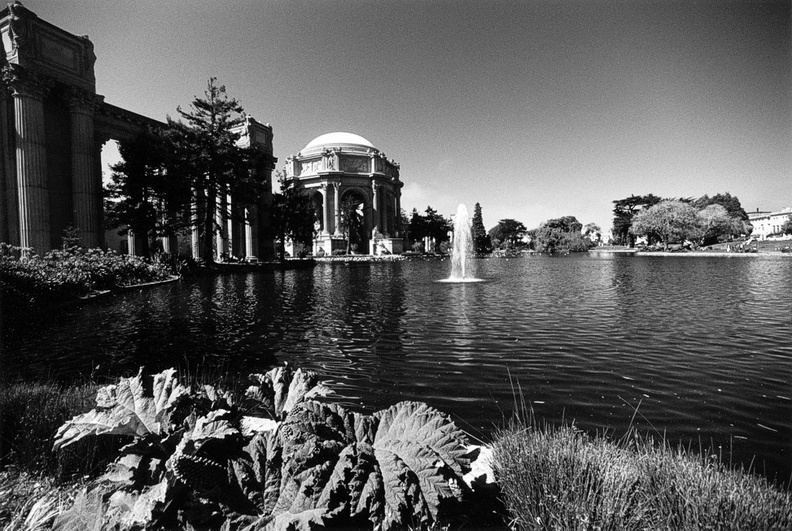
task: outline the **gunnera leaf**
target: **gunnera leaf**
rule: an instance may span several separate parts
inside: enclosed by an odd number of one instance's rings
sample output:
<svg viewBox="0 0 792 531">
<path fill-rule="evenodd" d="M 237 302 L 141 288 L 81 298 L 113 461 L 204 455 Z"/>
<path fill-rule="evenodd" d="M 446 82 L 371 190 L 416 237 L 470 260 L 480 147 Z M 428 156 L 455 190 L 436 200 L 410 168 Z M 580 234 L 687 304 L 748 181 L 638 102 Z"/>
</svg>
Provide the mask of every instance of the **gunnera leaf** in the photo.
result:
<svg viewBox="0 0 792 531">
<path fill-rule="evenodd" d="M 248 388 L 246 392 L 246 398 L 254 402 L 258 408 L 275 419 L 282 420 L 295 405 L 306 400 L 319 398 L 331 394 L 330 389 L 320 382 L 317 375 L 313 372 L 300 369 L 294 370 L 286 363 L 283 367 L 277 367 L 264 374 L 251 374 L 250 378 L 256 383 Z"/>
<path fill-rule="evenodd" d="M 469 470 L 466 435 L 445 415 L 423 403 L 413 402 L 402 402 L 375 414 L 379 421 L 373 446 L 383 477 L 386 514 L 386 521 L 398 515 L 402 518 L 405 511 L 413 513 L 412 517 L 424 521 L 436 521 L 441 505 L 446 501 L 452 500 L 461 501 L 461 489 L 465 488 L 461 477 Z"/>
<path fill-rule="evenodd" d="M 57 515 L 54 520 L 52 526 L 52 531 L 99 531 L 103 529 L 103 508 L 102 499 L 104 494 L 103 490 L 97 488 L 90 490 L 86 487 L 77 494 L 71 507 L 65 511 Z"/>
<path fill-rule="evenodd" d="M 89 412 L 75 417 L 60 427 L 55 437 L 53 449 L 57 450 L 78 441 L 86 436 L 107 434 L 143 437 L 151 434 L 161 435 L 169 421 L 168 415 L 171 408 L 183 397 L 187 397 L 190 392 L 175 379 L 175 369 L 169 369 L 149 377 L 142 375 L 142 367 L 137 376 L 130 378 L 121 378 L 118 384 L 102 387 L 97 393 L 96 408 Z"/>
</svg>

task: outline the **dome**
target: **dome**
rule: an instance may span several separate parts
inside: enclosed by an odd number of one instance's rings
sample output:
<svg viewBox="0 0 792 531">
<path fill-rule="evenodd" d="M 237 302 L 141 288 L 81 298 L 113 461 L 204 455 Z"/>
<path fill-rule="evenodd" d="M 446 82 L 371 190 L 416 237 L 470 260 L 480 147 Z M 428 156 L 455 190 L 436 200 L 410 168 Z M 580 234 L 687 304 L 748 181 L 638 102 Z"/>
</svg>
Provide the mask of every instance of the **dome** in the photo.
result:
<svg viewBox="0 0 792 531">
<path fill-rule="evenodd" d="M 301 152 L 302 155 L 316 152 L 331 148 L 341 148 L 364 151 L 371 149 L 376 150 L 376 148 L 366 139 L 356 134 L 345 132 L 332 132 L 318 136 L 306 145 Z"/>
</svg>

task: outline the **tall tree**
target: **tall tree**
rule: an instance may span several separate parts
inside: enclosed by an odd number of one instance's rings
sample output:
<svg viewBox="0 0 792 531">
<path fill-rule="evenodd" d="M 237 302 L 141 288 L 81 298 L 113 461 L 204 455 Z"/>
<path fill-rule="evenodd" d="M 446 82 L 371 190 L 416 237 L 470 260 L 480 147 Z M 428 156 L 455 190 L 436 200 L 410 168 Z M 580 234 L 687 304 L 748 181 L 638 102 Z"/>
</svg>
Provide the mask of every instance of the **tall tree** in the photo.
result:
<svg viewBox="0 0 792 531">
<path fill-rule="evenodd" d="M 636 214 L 633 220 L 631 231 L 635 236 L 646 235 L 655 235 L 664 243 L 664 249 L 668 250 L 668 244 L 673 241 L 682 241 L 686 238 L 694 237 L 699 229 L 698 218 L 696 208 L 686 202 L 675 200 L 665 200 Z"/>
<path fill-rule="evenodd" d="M 175 152 L 180 154 L 183 163 L 176 168 L 183 174 L 174 177 L 186 179 L 193 189 L 203 195 L 196 222 L 202 230 L 202 259 L 209 264 L 214 262 L 214 235 L 220 228 L 216 221 L 218 200 L 226 194 L 231 194 L 243 202 L 255 204 L 261 189 L 253 170 L 259 162 L 259 152 L 254 148 L 241 148 L 236 145 L 240 135 L 232 130 L 243 121 L 243 110 L 237 100 L 228 97 L 225 86 L 219 85 L 216 78 L 212 77 L 208 81 L 203 98 L 195 97 L 191 103 L 189 112 L 177 107 L 177 112 L 187 123 L 167 118 L 170 131 L 169 137 Z M 233 214 L 225 211 L 223 215 L 228 216 Z"/>
<path fill-rule="evenodd" d="M 637 212 L 643 209 L 648 208 L 662 201 L 660 197 L 649 194 L 642 196 L 631 195 L 630 197 L 613 201 L 614 205 L 613 234 L 615 240 L 618 245 L 627 245 L 634 248 L 635 241 L 634 236 L 630 229 L 632 225 L 633 219 Z"/>
<path fill-rule="evenodd" d="M 166 229 L 168 190 L 168 181 L 162 177 L 163 165 L 162 152 L 158 149 L 159 145 L 152 133 L 146 132 L 131 140 L 119 142 L 121 161 L 112 166 L 111 180 L 105 187 L 105 213 L 107 226 L 120 229 L 121 234 L 132 231 L 141 243 L 141 254 L 146 257 L 151 255 L 150 240 L 165 234 Z"/>
<path fill-rule="evenodd" d="M 315 234 L 315 213 L 309 197 L 301 193 L 296 187 L 294 181 L 287 181 L 284 172 L 278 175 L 280 186 L 280 192 L 275 194 L 273 198 L 273 228 L 281 243 L 279 250 L 279 257 L 282 262 L 285 258 L 285 243 L 287 239 L 310 246 Z"/>
<path fill-rule="evenodd" d="M 492 245 L 484 225 L 483 222 L 482 210 L 480 204 L 477 202 L 474 207 L 474 212 L 472 220 L 472 233 L 475 253 L 480 255 L 490 253 Z"/>
<path fill-rule="evenodd" d="M 496 226 L 489 230 L 489 234 L 494 246 L 498 241 L 497 245 L 502 248 L 514 250 L 525 235 L 527 230 L 523 223 L 510 218 L 500 220 Z"/>
<path fill-rule="evenodd" d="M 351 251 L 359 248 L 361 244 L 365 244 L 366 237 L 364 223 L 364 199 L 354 192 L 349 192 L 342 197 L 340 208 L 340 229 L 346 240 L 347 244 L 346 251 L 348 255 Z"/>
</svg>

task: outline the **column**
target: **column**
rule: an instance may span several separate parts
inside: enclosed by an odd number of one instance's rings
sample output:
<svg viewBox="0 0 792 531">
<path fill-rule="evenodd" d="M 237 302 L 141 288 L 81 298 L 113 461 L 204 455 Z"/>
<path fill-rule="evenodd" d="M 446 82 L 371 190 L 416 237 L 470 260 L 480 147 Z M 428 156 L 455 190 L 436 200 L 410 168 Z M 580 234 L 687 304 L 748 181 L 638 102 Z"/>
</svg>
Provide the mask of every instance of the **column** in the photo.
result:
<svg viewBox="0 0 792 531">
<path fill-rule="evenodd" d="M 251 217 L 252 213 L 250 208 L 244 208 L 244 221 L 245 259 L 249 261 L 254 258 L 253 243 L 253 229 L 251 223 Z"/>
<path fill-rule="evenodd" d="M 329 230 L 330 220 L 329 195 L 328 186 L 326 183 L 321 185 L 321 192 L 323 196 L 323 232 L 322 230 L 324 236 L 329 236 L 330 234 Z"/>
<path fill-rule="evenodd" d="M 401 215 L 400 198 L 400 192 L 397 188 L 395 196 L 395 236 L 400 237 L 403 228 L 401 224 L 402 219 Z"/>
<path fill-rule="evenodd" d="M 230 194 L 226 193 L 225 198 L 226 209 L 224 210 L 225 220 L 226 242 L 225 247 L 227 255 L 229 258 L 234 255 L 234 242 L 233 231 L 235 218 L 234 213 L 234 205 Z"/>
<path fill-rule="evenodd" d="M 19 224 L 20 246 L 32 248 L 41 255 L 51 249 L 49 211 L 49 200 L 47 184 L 47 164 L 43 96 L 46 88 L 34 81 L 22 81 L 18 77 L 10 83 L 13 90 L 16 137 L 16 165 L 17 191 L 19 207 Z"/>
<path fill-rule="evenodd" d="M 8 146 L 6 139 L 6 126 L 7 122 L 6 113 L 6 94 L 5 87 L 0 84 L 0 241 L 10 243 L 14 243 L 10 236 L 10 224 L 8 202 L 9 197 L 7 191 L 10 187 L 10 181 L 8 178 L 6 164 L 6 146 Z"/>
<path fill-rule="evenodd" d="M 101 204 L 101 180 L 97 181 L 94 166 L 94 154 L 93 95 L 87 92 L 75 90 L 69 103 L 71 122 L 72 187 L 73 225 L 76 229 L 82 246 L 92 248 L 100 245 L 100 213 L 97 209 L 97 204 Z"/>
<path fill-rule="evenodd" d="M 372 183 L 372 238 L 375 238 L 379 230 L 379 210 L 380 212 L 378 201 L 379 201 L 378 188 L 377 183 Z"/>
<path fill-rule="evenodd" d="M 136 235 L 132 229 L 128 229 L 127 236 L 127 254 L 130 256 L 136 256 L 136 246 L 137 248 L 136 239 Z"/>
<path fill-rule="evenodd" d="M 341 219 L 340 185 L 341 187 L 341 183 L 333 183 L 334 191 L 334 220 L 335 224 L 334 237 L 340 238 L 342 235 L 340 231 Z"/>
<path fill-rule="evenodd" d="M 191 246 L 192 258 L 197 259 L 201 257 L 200 250 L 200 246 L 201 242 L 200 237 L 199 222 L 199 191 L 195 188 L 192 192 L 191 205 Z"/>
</svg>

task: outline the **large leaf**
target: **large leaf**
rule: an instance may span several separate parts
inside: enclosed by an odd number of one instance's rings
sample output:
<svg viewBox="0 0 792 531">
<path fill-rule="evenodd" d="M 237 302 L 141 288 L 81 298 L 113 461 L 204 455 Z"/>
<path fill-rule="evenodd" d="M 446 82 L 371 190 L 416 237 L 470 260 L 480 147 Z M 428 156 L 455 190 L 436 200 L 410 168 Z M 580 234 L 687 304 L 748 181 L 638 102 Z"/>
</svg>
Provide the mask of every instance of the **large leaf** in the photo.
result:
<svg viewBox="0 0 792 531">
<path fill-rule="evenodd" d="M 103 387 L 98 391 L 96 401 L 97 405 L 95 409 L 85 414 L 77 416 L 60 427 L 55 437 L 54 450 L 73 444 L 86 436 L 108 434 L 143 437 L 162 434 L 169 421 L 169 411 L 183 397 L 188 396 L 188 389 L 178 383 L 175 377 L 175 369 L 169 369 L 149 377 L 142 376 L 142 367 L 137 376 L 130 378 L 123 378 L 116 384 Z"/>
<path fill-rule="evenodd" d="M 294 370 L 286 363 L 283 367 L 277 367 L 263 374 L 251 374 L 250 378 L 256 383 L 248 388 L 246 392 L 246 397 L 254 402 L 274 419 L 282 420 L 297 404 L 307 400 L 328 396 L 331 392 L 329 388 L 319 381 L 318 376 L 313 372 L 300 369 Z"/>
<path fill-rule="evenodd" d="M 279 495 L 272 514 L 291 513 L 321 508 L 326 510 L 328 519 L 365 517 L 387 529 L 420 522 L 428 524 L 437 521 L 445 502 L 462 499 L 462 477 L 469 467 L 466 436 L 448 417 L 422 403 L 404 402 L 370 416 L 348 413 L 339 405 L 307 401 L 294 408 L 279 428 L 283 464 Z"/>
</svg>

